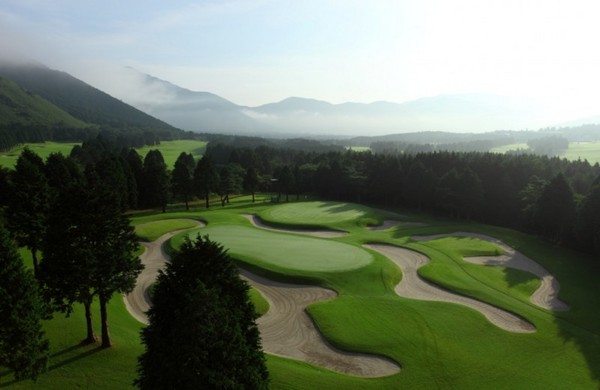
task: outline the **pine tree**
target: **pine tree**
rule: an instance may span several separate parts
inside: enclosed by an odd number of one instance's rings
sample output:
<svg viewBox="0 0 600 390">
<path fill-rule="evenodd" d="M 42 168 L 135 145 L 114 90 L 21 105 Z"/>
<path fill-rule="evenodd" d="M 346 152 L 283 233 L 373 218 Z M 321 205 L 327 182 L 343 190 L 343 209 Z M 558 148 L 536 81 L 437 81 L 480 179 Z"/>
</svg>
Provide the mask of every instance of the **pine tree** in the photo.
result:
<svg viewBox="0 0 600 390">
<path fill-rule="evenodd" d="M 189 200 L 193 193 L 193 174 L 195 167 L 195 163 L 192 153 L 188 154 L 182 151 L 175 163 L 171 181 L 172 189 L 173 194 L 181 198 L 185 202 L 186 210 L 189 210 Z"/>
<path fill-rule="evenodd" d="M 266 389 L 268 382 L 268 373 L 265 366 L 264 354 L 261 350 L 255 310 L 248 299 L 248 285 L 239 278 L 239 272 L 221 245 L 199 236 L 195 241 L 187 239 L 164 271 L 160 272 L 154 292 L 153 307 L 148 311 L 149 326 L 142 330 L 142 339 L 147 349 L 138 359 L 138 375 L 135 384 L 142 389 L 189 389 L 208 388 L 231 389 Z"/>
<path fill-rule="evenodd" d="M 37 283 L 31 272 L 26 270 L 6 229 L 0 225 L 0 365 L 13 370 L 17 379 L 31 378 L 35 380 L 46 368 L 48 349 L 48 342 L 45 338 L 40 322 L 44 314 L 44 306 L 37 288 Z"/>
</svg>

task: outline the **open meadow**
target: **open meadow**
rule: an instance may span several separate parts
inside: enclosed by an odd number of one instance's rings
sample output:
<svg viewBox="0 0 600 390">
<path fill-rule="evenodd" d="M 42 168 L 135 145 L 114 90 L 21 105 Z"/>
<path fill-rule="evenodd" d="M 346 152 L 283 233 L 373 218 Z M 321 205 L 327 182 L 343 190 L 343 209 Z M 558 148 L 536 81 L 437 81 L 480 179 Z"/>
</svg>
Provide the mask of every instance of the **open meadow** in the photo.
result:
<svg viewBox="0 0 600 390">
<path fill-rule="evenodd" d="M 168 168 L 172 169 L 177 158 L 181 152 L 191 153 L 196 161 L 203 156 L 207 142 L 198 140 L 175 140 L 173 141 L 162 141 L 160 145 L 152 146 L 148 146 L 136 149 L 142 158 L 151 150 L 159 150 L 163 156 Z M 44 160 L 52 153 L 60 153 L 68 157 L 74 145 L 80 145 L 81 143 L 42 142 L 44 143 L 30 143 L 23 145 L 17 146 L 6 152 L 0 152 L 0 165 L 9 168 L 13 168 L 17 160 L 23 149 L 27 147 L 36 153 Z"/>
<path fill-rule="evenodd" d="M 600 265 L 589 256 L 550 245 L 536 238 L 512 230 L 471 223 L 442 220 L 419 214 L 399 214 L 355 204 L 317 201 L 274 204 L 263 202 L 251 203 L 248 197 L 239 197 L 225 207 L 201 208 L 199 204 L 189 211 L 136 215 L 131 219 L 139 237 L 148 242 L 164 238 L 166 252 L 177 250 L 185 236 L 205 235 L 225 245 L 252 287 L 251 297 L 264 315 L 258 321 L 273 389 L 369 389 L 436 388 L 478 389 L 487 388 L 536 389 L 560 388 L 597 389 L 600 385 L 600 291 L 597 280 Z M 58 314 L 44 324 L 52 347 L 49 371 L 41 376 L 36 384 L 30 381 L 16 382 L 0 370 L 0 386 L 10 389 L 131 388 L 135 376 L 136 358 L 142 351 L 138 332 L 143 325 L 128 313 L 122 296 L 114 296 L 108 308 L 114 347 L 107 350 L 77 344 L 86 335 L 81 307 L 68 319 Z M 303 324 L 301 330 L 285 325 L 286 321 Z"/>
</svg>

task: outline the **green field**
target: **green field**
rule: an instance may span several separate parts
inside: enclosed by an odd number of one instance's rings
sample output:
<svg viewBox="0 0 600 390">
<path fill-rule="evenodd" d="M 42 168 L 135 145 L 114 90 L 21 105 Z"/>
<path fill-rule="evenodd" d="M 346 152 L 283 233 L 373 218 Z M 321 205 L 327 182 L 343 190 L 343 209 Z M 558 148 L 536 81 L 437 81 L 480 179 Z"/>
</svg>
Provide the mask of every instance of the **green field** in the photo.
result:
<svg viewBox="0 0 600 390">
<path fill-rule="evenodd" d="M 35 143 L 14 147 L 9 151 L 0 153 L 0 166 L 11 168 L 15 165 L 18 158 L 24 148 L 27 147 L 38 155 L 44 160 L 52 153 L 61 153 L 67 157 L 70 153 L 74 145 L 80 145 L 80 143 L 67 143 L 45 142 L 43 143 Z"/>
<path fill-rule="evenodd" d="M 507 152 L 511 150 L 524 149 L 526 150 L 530 148 L 529 147 L 526 143 L 520 143 L 516 144 L 512 144 L 495 147 L 490 149 L 490 152 L 495 153 L 500 153 L 502 154 Z"/>
<path fill-rule="evenodd" d="M 592 142 L 570 142 L 567 150 L 558 157 L 566 158 L 571 161 L 580 160 L 586 160 L 591 164 L 600 163 L 600 141 L 596 141 Z M 510 150 L 523 149 L 529 149 L 528 145 L 524 143 L 519 144 L 512 144 L 490 149 L 490 152 L 497 153 L 505 153 Z"/>
<path fill-rule="evenodd" d="M 567 151 L 560 156 L 573 161 L 580 159 L 583 160 L 587 160 L 591 164 L 600 163 L 600 141 L 593 142 L 571 142 Z"/>
<path fill-rule="evenodd" d="M 274 206 L 268 203 L 252 204 L 245 197 L 231 207 L 135 217 L 133 223 L 147 239 L 187 226 L 186 218 L 205 221 L 208 226 L 192 231 L 210 234 L 210 238 L 222 242 L 239 263 L 274 279 L 330 287 L 339 293 L 338 298 L 309 306 L 308 311 L 327 340 L 338 348 L 387 356 L 402 365 L 401 373 L 387 377 L 368 379 L 344 375 L 302 362 L 269 355 L 267 361 L 273 389 L 361 389 L 438 388 L 471 389 L 494 388 L 517 389 L 598 389 L 600 384 L 600 287 L 597 282 L 600 266 L 595 258 L 549 245 L 533 237 L 510 230 L 471 223 L 427 220 L 428 226 L 402 226 L 383 231 L 372 231 L 365 228 L 365 221 L 379 222 L 386 217 L 385 212 L 354 204 L 326 202 L 289 203 Z M 109 389 L 130 388 L 135 375 L 136 357 L 142 350 L 139 339 L 140 325 L 129 317 L 120 298 L 115 295 L 108 309 L 114 347 L 109 350 L 78 347 L 77 342 L 85 333 L 81 309 L 68 319 L 58 316 L 45 324 L 52 345 L 50 370 L 41 377 L 36 385 L 29 381 L 15 382 L 0 369 L 1 383 L 10 389 L 82 388 Z M 394 287 L 402 277 L 398 267 L 384 257 L 361 246 L 367 243 L 384 243 L 402 246 L 426 254 L 432 261 L 418 271 L 421 277 L 452 291 L 484 301 L 517 314 L 535 325 L 537 332 L 528 334 L 507 332 L 493 325 L 478 312 L 460 305 L 403 298 L 395 294 Z M 410 236 L 448 233 L 458 231 L 477 232 L 498 238 L 537 261 L 557 277 L 561 285 L 560 298 L 570 304 L 571 310 L 556 313 L 534 306 L 527 298 L 539 285 L 539 280 L 531 274 L 497 266 L 482 266 L 464 262 L 463 256 L 498 254 L 498 246 L 476 239 L 451 237 L 427 241 L 413 241 Z M 273 232 L 253 227 L 241 214 L 257 214 L 278 224 L 294 227 L 318 226 L 349 232 L 346 237 L 325 239 Z M 171 240 L 171 246 L 177 248 L 186 232 Z M 408 215 L 409 220 L 420 220 L 421 215 Z M 253 302 L 261 299 L 253 292 Z M 363 259 L 355 263 L 352 256 Z"/>
<path fill-rule="evenodd" d="M 172 169 L 177 158 L 182 152 L 191 153 L 196 161 L 201 158 L 205 151 L 207 143 L 206 141 L 192 140 L 177 140 L 173 141 L 162 141 L 158 146 L 148 146 L 137 149 L 138 153 L 142 156 L 144 156 L 151 150 L 159 150 L 162 154 L 168 169 Z"/>
<path fill-rule="evenodd" d="M 174 163 L 181 152 L 192 153 L 196 161 L 201 158 L 208 142 L 196 140 L 176 140 L 174 141 L 164 141 L 159 145 L 151 147 L 145 147 L 137 149 L 138 153 L 143 157 L 151 150 L 155 149 L 160 150 L 169 169 L 173 169 Z M 13 168 L 22 150 L 27 147 L 36 153 L 45 160 L 51 153 L 61 153 L 67 157 L 70 153 L 74 145 L 79 145 L 82 143 L 67 143 L 45 142 L 43 143 L 32 143 L 15 147 L 9 151 L 0 153 L 0 166 Z"/>
</svg>

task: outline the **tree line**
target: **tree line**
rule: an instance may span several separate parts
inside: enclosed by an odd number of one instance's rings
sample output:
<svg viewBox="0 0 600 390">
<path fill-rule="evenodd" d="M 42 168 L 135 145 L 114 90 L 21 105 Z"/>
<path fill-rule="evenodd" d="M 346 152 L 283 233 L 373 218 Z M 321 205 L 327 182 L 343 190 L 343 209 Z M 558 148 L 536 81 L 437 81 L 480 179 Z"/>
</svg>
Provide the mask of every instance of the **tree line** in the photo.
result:
<svg viewBox="0 0 600 390">
<path fill-rule="evenodd" d="M 75 304 L 83 305 L 86 323 L 84 344 L 98 342 L 92 321 L 92 302 L 97 299 L 100 307 L 101 347 L 111 347 L 107 305 L 114 293 L 130 293 L 143 266 L 135 253 L 139 243 L 125 211 L 138 207 L 166 207 L 169 190 L 184 197 L 186 177 L 178 178 L 182 170 L 213 172 L 208 157 L 195 165 L 192 156 L 182 153 L 172 173 L 167 170 L 161 153 L 157 150 L 150 151 L 143 160 L 134 149 L 124 149 L 115 155 L 116 145 L 101 137 L 73 150 L 70 156 L 51 154 L 45 161 L 27 148 L 21 153 L 13 170 L 0 169 L 0 307 L 0 365 L 13 370 L 17 379 L 36 379 L 46 368 L 49 348 L 40 321 L 51 317 L 55 311 L 71 315 Z M 137 386 L 143 388 L 192 388 L 205 387 L 231 389 L 242 388 L 257 389 L 267 387 L 268 375 L 255 321 L 256 315 L 248 297 L 248 285 L 240 279 L 236 268 L 223 247 L 199 236 L 195 241 L 187 240 L 158 279 L 154 296 L 154 305 L 149 314 L 150 325 L 141 334 L 147 351 L 139 358 Z M 31 250 L 33 271 L 26 270 L 16 250 L 17 244 Z M 222 174 L 217 180 L 225 180 Z"/>
<path fill-rule="evenodd" d="M 600 210 L 600 166 L 583 161 L 569 161 L 561 158 L 533 155 L 509 155 L 474 152 L 465 153 L 447 152 L 404 154 L 376 154 L 369 152 L 338 152 L 316 153 L 260 146 L 253 148 L 240 148 L 219 144 L 209 144 L 205 156 L 222 170 L 229 166 L 229 172 L 238 173 L 238 182 L 245 183 L 243 173 L 252 171 L 257 177 L 255 186 L 245 186 L 248 193 L 251 189 L 268 190 L 287 198 L 291 195 L 312 194 L 334 200 L 363 202 L 390 207 L 407 207 L 461 219 L 466 219 L 513 228 L 530 233 L 539 234 L 555 242 L 595 254 L 600 248 L 600 219 L 590 210 Z"/>
</svg>

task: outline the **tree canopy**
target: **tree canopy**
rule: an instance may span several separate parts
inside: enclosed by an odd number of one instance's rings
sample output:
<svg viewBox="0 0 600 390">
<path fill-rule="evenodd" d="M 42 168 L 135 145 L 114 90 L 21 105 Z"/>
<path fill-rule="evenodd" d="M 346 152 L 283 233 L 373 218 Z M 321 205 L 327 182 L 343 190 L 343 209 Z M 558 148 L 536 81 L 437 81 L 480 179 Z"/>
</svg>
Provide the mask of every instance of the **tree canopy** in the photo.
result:
<svg viewBox="0 0 600 390">
<path fill-rule="evenodd" d="M 142 332 L 142 340 L 146 348 L 145 352 L 139 357 L 137 386 L 142 389 L 189 389 L 208 388 L 231 389 L 267 389 L 268 377 L 257 327 L 255 323 L 256 315 L 254 308 L 249 301 L 247 284 L 241 280 L 237 269 L 221 245 L 211 241 L 206 237 L 199 236 L 193 241 L 186 239 L 180 250 L 159 274 L 153 296 L 153 305 L 148 313 L 149 324 Z"/>
</svg>

